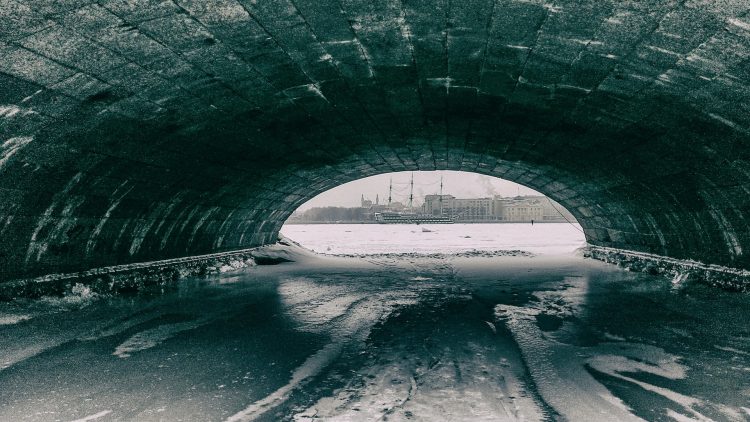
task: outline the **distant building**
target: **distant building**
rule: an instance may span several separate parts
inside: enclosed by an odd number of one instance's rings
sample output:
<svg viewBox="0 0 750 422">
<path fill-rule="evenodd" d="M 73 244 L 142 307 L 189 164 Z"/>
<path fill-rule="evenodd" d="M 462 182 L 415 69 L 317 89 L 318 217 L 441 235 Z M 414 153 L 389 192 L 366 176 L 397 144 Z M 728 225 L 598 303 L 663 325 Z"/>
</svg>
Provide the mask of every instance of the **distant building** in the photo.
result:
<svg viewBox="0 0 750 422">
<path fill-rule="evenodd" d="M 492 198 L 456 198 L 451 195 L 427 195 L 424 199 L 424 203 L 422 209 L 423 213 L 434 215 L 442 215 L 452 217 L 459 221 L 487 221 L 496 220 L 493 215 L 492 211 L 493 202 Z"/>
<path fill-rule="evenodd" d="M 451 195 L 426 195 L 422 211 L 427 214 L 448 216 L 453 218 L 457 221 L 472 222 L 493 221 L 516 222 L 528 222 L 532 221 L 545 222 L 554 222 L 575 221 L 574 217 L 561 206 L 545 196 L 520 196 L 507 198 L 497 195 L 491 198 L 456 198 Z"/>
<path fill-rule="evenodd" d="M 496 214 L 501 221 L 516 222 L 544 221 L 545 204 L 548 198 L 541 196 L 519 196 L 511 198 L 504 198 L 495 196 L 495 200 L 496 206 Z"/>
<path fill-rule="evenodd" d="M 543 195 L 535 195 L 508 197 L 497 195 L 492 197 L 472 198 L 457 198 L 450 194 L 439 195 L 425 195 L 422 207 L 415 207 L 414 211 L 432 215 L 441 215 L 452 218 L 458 222 L 576 222 L 575 217 L 558 203 Z M 393 202 L 381 205 L 377 194 L 374 202 L 365 198 L 363 194 L 360 201 L 361 217 L 364 221 L 374 221 L 374 213 L 399 212 L 408 209 L 402 202 Z"/>
<path fill-rule="evenodd" d="M 360 202 L 360 208 L 367 210 L 363 213 L 365 221 L 374 221 L 374 213 L 395 212 L 403 211 L 406 207 L 400 202 L 392 202 L 389 204 L 380 204 L 379 194 L 375 197 L 375 202 L 369 199 L 366 199 L 362 194 Z"/>
<path fill-rule="evenodd" d="M 423 202 L 422 209 L 423 213 L 427 214 L 438 215 L 451 215 L 451 213 L 446 211 L 450 203 L 456 199 L 453 195 L 432 195 L 426 195 Z"/>
</svg>

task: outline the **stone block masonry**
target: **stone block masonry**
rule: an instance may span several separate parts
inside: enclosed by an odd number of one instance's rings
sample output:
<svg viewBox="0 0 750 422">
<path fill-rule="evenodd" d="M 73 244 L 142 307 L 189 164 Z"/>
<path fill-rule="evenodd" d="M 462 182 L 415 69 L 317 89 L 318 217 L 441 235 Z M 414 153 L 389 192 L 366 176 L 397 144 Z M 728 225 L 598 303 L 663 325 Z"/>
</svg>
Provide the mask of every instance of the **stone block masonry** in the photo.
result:
<svg viewBox="0 0 750 422">
<path fill-rule="evenodd" d="M 257 265 L 273 265 L 292 260 L 283 253 L 270 253 L 260 248 L 255 248 L 238 251 L 158 261 L 99 268 L 75 273 L 55 274 L 29 279 L 24 279 L 0 283 L 0 301 L 8 301 L 20 298 L 38 298 L 44 296 L 62 296 L 73 293 L 82 286 L 91 292 L 99 294 L 132 293 L 154 286 L 170 286 L 180 279 L 185 277 L 210 275 Z"/>
<path fill-rule="evenodd" d="M 705 1 L 639 1 L 431 0 L 389 1 L 248 0 L 96 1 L 0 0 L 0 282 L 127 264 L 242 250 L 274 242 L 285 219 L 305 200 L 342 183 L 375 174 L 409 170 L 464 170 L 505 178 L 546 194 L 571 212 L 581 224 L 590 244 L 750 270 L 750 21 L 747 0 Z"/>
<path fill-rule="evenodd" d="M 586 257 L 617 265 L 630 271 L 647 273 L 653 275 L 660 275 L 668 278 L 676 285 L 688 282 L 698 282 L 731 291 L 744 292 L 750 291 L 750 271 L 731 268 L 715 265 L 709 265 L 699 262 L 688 260 L 679 260 L 661 256 L 603 247 L 590 246 L 584 249 L 583 254 Z"/>
</svg>

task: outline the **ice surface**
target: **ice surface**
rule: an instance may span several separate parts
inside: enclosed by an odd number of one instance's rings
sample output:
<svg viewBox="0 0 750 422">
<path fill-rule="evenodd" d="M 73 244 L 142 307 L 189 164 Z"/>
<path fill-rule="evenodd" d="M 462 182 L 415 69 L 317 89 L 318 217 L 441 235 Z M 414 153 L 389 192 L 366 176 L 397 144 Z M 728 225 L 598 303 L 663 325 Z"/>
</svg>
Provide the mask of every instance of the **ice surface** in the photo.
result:
<svg viewBox="0 0 750 422">
<path fill-rule="evenodd" d="M 284 401 L 294 389 L 300 387 L 305 381 L 318 374 L 327 366 L 337 358 L 343 347 L 343 343 L 331 343 L 311 356 L 300 366 L 293 372 L 289 383 L 283 386 L 264 398 L 253 403 L 241 411 L 225 419 L 226 422 L 241 422 L 254 420 L 258 417 Z"/>
<path fill-rule="evenodd" d="M 67 299 L 0 303 L 0 317 L 10 322 L 0 326 L 0 420 L 203 420 L 356 421 L 363 420 L 416 421 L 687 420 L 746 421 L 750 415 L 750 339 L 745 318 L 750 298 L 687 283 L 676 292 L 666 280 L 567 255 L 495 256 L 491 253 L 455 255 L 401 253 L 368 256 L 364 259 L 315 255 L 289 244 L 271 247 L 259 252 L 296 261 L 272 266 L 256 266 L 201 279 L 185 279 L 171 291 L 147 291 L 135 296 L 92 296 L 81 286 Z"/>
<path fill-rule="evenodd" d="M 84 417 L 71 422 L 88 422 L 96 420 L 104 417 L 112 413 L 112 410 L 105 410 L 95 414 Z"/>
<path fill-rule="evenodd" d="M 205 319 L 194 321 L 188 321 L 179 323 L 159 325 L 158 327 L 139 332 L 126 340 L 115 349 L 113 355 L 123 358 L 129 357 L 134 353 L 152 348 L 182 332 L 192 330 L 209 322 Z"/>
<path fill-rule="evenodd" d="M 638 421 L 642 420 L 631 413 L 631 409 L 585 371 L 576 347 L 558 343 L 547 338 L 537 326 L 535 316 L 540 314 L 542 310 L 506 305 L 498 305 L 496 312 L 498 319 L 508 326 L 520 348 L 531 375 L 535 382 L 539 392 L 547 403 L 568 420 L 575 421 L 613 420 L 620 421 Z"/>
<path fill-rule="evenodd" d="M 439 225 L 377 224 L 350 224 L 284 225 L 280 232 L 285 236 L 316 252 L 335 255 L 348 254 L 387 254 L 414 253 L 418 254 L 435 253 L 449 254 L 473 251 L 521 250 L 535 254 L 563 254 L 570 253 L 585 245 L 585 238 L 579 226 L 566 223 L 523 224 L 517 223 L 503 224 L 447 224 Z M 430 230 L 426 232 L 422 228 Z"/>
</svg>

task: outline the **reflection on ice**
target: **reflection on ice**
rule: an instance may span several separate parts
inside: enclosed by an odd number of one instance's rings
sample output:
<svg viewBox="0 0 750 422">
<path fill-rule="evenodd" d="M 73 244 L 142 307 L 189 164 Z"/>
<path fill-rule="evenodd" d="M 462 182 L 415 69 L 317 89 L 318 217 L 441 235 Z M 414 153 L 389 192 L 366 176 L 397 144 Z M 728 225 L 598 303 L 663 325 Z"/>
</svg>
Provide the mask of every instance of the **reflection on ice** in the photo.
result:
<svg viewBox="0 0 750 422">
<path fill-rule="evenodd" d="M 231 416 L 224 421 L 231 422 L 249 421 L 254 420 L 281 403 L 288 398 L 292 391 L 319 374 L 339 356 L 343 347 L 343 343 L 338 342 L 329 344 L 309 357 L 301 366 L 294 370 L 288 383 L 262 399 L 251 404 L 241 411 Z"/>
<path fill-rule="evenodd" d="M 662 387 L 640 381 L 624 374 L 631 373 L 641 373 L 650 374 L 669 379 L 684 379 L 687 367 L 677 363 L 679 357 L 665 353 L 661 348 L 640 344 L 620 344 L 614 345 L 602 344 L 593 351 L 594 355 L 585 361 L 592 369 L 615 378 L 632 383 L 646 390 L 660 395 L 680 406 L 698 420 L 711 420 L 697 411 L 693 408 L 704 404 L 701 400 L 678 393 Z"/>
<path fill-rule="evenodd" d="M 160 325 L 154 328 L 139 332 L 126 340 L 115 349 L 113 355 L 123 358 L 130 357 L 133 353 L 152 348 L 174 336 L 182 332 L 192 330 L 209 322 L 205 320 L 189 321 L 178 323 Z"/>
<path fill-rule="evenodd" d="M 106 416 L 113 412 L 111 411 L 113 410 L 105 410 L 95 414 L 84 417 L 71 422 L 88 422 L 97 420 Z"/>
<path fill-rule="evenodd" d="M 568 420 L 583 421 L 604 419 L 621 421 L 640 420 L 631 413 L 631 409 L 599 383 L 586 371 L 578 355 L 579 349 L 574 346 L 560 343 L 548 338 L 537 325 L 536 316 L 540 315 L 541 310 L 507 305 L 498 305 L 496 312 L 498 319 L 507 325 L 520 348 L 524 359 L 541 396 L 551 406 Z"/>
<path fill-rule="evenodd" d="M 744 321 L 750 298 L 685 283 L 676 290 L 668 281 L 569 256 L 372 256 L 362 259 L 303 256 L 296 263 L 255 267 L 202 280 L 186 280 L 176 291 L 135 296 L 87 298 L 84 306 L 69 306 L 51 301 L 0 304 L 0 382 L 0 420 L 157 420 L 302 421 L 403 420 L 537 421 L 560 420 L 747 420 L 750 415 L 750 333 Z"/>
</svg>

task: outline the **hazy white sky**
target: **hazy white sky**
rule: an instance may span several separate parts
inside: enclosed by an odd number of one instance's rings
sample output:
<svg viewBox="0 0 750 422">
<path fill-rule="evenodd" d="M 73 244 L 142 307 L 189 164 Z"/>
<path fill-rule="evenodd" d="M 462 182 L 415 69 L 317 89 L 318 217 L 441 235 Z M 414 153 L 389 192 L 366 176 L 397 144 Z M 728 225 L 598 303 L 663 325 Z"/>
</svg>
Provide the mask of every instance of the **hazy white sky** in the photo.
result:
<svg viewBox="0 0 750 422">
<path fill-rule="evenodd" d="M 519 195 L 535 195 L 540 193 L 518 184 L 498 178 L 473 173 L 453 171 L 419 171 L 414 173 L 414 191 L 415 205 L 421 204 L 424 195 L 440 193 L 440 177 L 443 176 L 443 193 L 453 195 L 458 198 L 481 197 L 487 197 L 495 195 L 512 196 Z M 346 183 L 323 193 L 315 197 L 301 206 L 298 210 L 304 210 L 315 207 L 330 206 L 355 207 L 360 205 L 360 197 L 364 194 L 365 198 L 374 201 L 379 194 L 381 204 L 387 203 L 389 184 L 389 180 L 393 179 L 393 200 L 407 204 L 409 193 L 409 183 L 412 172 L 397 172 L 373 176 Z"/>
</svg>

